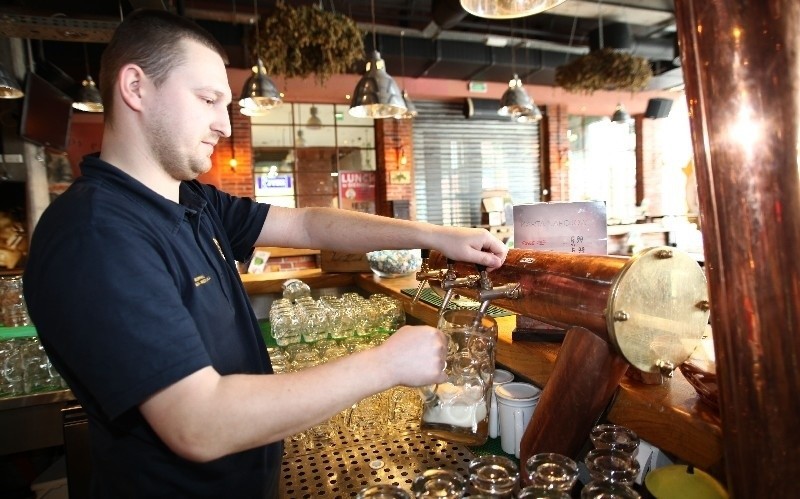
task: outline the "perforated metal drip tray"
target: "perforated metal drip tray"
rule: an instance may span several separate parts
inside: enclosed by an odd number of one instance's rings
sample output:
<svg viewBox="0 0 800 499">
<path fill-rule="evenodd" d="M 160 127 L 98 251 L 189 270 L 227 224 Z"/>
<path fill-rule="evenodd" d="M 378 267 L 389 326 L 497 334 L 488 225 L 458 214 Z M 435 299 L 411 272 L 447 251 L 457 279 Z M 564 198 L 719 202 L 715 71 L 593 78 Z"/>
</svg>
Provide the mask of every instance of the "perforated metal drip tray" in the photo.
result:
<svg viewBox="0 0 800 499">
<path fill-rule="evenodd" d="M 384 432 L 372 434 L 350 434 L 339 432 L 335 441 L 325 446 L 318 445 L 308 450 L 303 443 L 286 439 L 280 486 L 280 497 L 288 499 L 317 498 L 351 498 L 364 487 L 379 484 L 393 484 L 410 491 L 413 478 L 427 469 L 440 468 L 452 470 L 466 477 L 470 460 L 474 457 L 472 451 L 462 445 L 440 440 L 421 434 L 417 428 L 410 427 L 389 436 Z"/>
</svg>

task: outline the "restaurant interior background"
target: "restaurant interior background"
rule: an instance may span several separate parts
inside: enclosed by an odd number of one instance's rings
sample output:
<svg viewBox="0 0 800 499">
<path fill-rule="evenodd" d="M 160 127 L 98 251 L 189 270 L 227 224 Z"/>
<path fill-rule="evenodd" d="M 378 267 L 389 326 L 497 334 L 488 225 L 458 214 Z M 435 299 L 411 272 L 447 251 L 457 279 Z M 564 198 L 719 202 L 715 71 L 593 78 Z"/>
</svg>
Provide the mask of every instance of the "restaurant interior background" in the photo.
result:
<svg viewBox="0 0 800 499">
<path fill-rule="evenodd" d="M 54 86 L 66 91 L 91 74 L 96 80 L 101 52 L 117 20 L 135 7 L 164 7 L 193 18 L 220 39 L 231 57 L 228 72 L 234 99 L 231 108 L 232 138 L 221 140 L 214 153 L 212 170 L 200 179 L 233 193 L 287 206 L 334 206 L 451 225 L 484 225 L 509 239 L 511 219 L 492 227 L 482 206 L 482 198 L 501 196 L 516 204 L 544 201 L 604 200 L 608 207 L 610 252 L 627 254 L 643 245 L 670 243 L 702 254 L 696 220 L 689 125 L 675 40 L 675 22 L 671 0 L 614 2 L 571 0 L 543 14 L 515 20 L 488 20 L 467 14 L 455 1 L 297 2 L 346 15 L 355 21 L 364 34 L 365 54 L 377 46 L 389 72 L 418 108 L 418 116 L 411 120 L 355 118 L 348 114 L 350 97 L 363 70 L 361 60 L 345 74 L 335 74 L 324 80 L 271 75 L 285 101 L 266 116 L 242 116 L 236 101 L 251 70 L 255 15 L 263 18 L 275 11 L 275 1 L 90 2 L 68 5 L 46 0 L 0 1 L 1 62 L 24 84 L 29 70 L 43 76 Z M 43 149 L 19 136 L 25 98 L 0 102 L 3 117 L 2 192 L 25 190 L 25 207 L 7 206 L 21 195 L 4 195 L 0 211 L 24 219 L 23 229 L 30 230 L 47 202 L 69 185 L 84 154 L 98 150 L 102 137 L 102 113 L 74 111 L 64 119 L 42 110 L 36 121 L 68 121 L 63 145 Z M 654 75 L 643 91 L 568 92 L 554 84 L 555 69 L 597 47 L 599 27 L 605 22 L 606 44 L 618 43 L 607 26 L 624 26 L 623 49 L 648 60 Z M 545 118 L 519 124 L 494 112 L 515 73 Z M 313 256 L 289 256 L 270 261 L 272 270 L 316 265 Z M 619 103 L 633 116 L 630 122 L 614 123 L 609 119 Z M 45 165 L 47 182 L 34 172 Z"/>
</svg>

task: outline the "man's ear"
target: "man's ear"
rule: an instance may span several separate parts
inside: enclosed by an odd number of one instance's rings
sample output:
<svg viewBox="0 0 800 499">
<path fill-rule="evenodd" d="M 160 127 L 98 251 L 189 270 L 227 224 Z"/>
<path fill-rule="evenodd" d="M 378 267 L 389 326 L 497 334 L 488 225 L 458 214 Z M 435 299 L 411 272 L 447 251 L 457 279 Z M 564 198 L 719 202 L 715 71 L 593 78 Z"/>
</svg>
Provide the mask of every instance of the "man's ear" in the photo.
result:
<svg viewBox="0 0 800 499">
<path fill-rule="evenodd" d="M 142 70 L 138 65 L 132 64 L 127 64 L 120 69 L 119 76 L 117 81 L 118 89 L 123 102 L 130 108 L 136 111 L 141 110 L 143 94 L 142 84 L 146 78 Z"/>
</svg>

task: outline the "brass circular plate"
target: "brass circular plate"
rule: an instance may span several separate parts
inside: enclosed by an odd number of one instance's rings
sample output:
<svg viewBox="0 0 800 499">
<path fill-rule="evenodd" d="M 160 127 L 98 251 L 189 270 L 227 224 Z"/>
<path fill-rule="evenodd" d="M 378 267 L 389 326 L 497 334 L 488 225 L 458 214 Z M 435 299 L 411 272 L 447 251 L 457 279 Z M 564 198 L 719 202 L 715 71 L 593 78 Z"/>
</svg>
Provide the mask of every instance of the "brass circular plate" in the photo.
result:
<svg viewBox="0 0 800 499">
<path fill-rule="evenodd" d="M 644 250 L 633 256 L 616 276 L 611 288 L 606 315 L 609 337 L 617 349 L 631 365 L 645 372 L 667 374 L 687 359 L 697 347 L 703 335 L 709 318 L 708 293 L 705 274 L 695 259 L 684 252 L 672 247 L 655 247 Z"/>
</svg>

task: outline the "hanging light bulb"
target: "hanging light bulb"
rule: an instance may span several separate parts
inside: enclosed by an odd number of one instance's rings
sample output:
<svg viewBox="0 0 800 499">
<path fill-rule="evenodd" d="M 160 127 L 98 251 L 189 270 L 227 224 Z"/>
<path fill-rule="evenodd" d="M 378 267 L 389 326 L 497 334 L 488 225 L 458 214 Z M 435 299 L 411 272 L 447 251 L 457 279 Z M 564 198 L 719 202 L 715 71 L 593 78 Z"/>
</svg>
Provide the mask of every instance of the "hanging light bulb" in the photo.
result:
<svg viewBox="0 0 800 499">
<path fill-rule="evenodd" d="M 367 63 L 365 73 L 357 84 L 352 97 L 349 115 L 356 117 L 387 118 L 396 116 L 406 111 L 407 107 L 400 90 L 393 78 L 386 72 L 385 63 L 377 50 L 373 50 Z M 371 7 L 373 30 L 372 34 L 373 42 L 373 49 L 376 47 L 375 18 L 374 0 L 371 0 Z"/>
<path fill-rule="evenodd" d="M 253 67 L 253 73 L 245 82 L 239 102 L 241 113 L 250 116 L 258 115 L 275 107 L 282 103 L 282 95 L 278 90 L 275 84 L 267 75 L 263 61 L 260 56 L 257 56 L 256 66 Z M 259 19 L 257 7 L 257 0 L 254 0 L 254 9 L 256 28 L 256 54 L 260 53 L 259 47 L 260 47 Z"/>
<path fill-rule="evenodd" d="M 526 92 L 520 79 L 516 73 L 509 82 L 509 86 L 501 98 L 498 113 L 501 116 L 510 116 L 515 117 L 525 113 L 530 113 L 533 109 L 534 105 L 530 97 Z"/>
<path fill-rule="evenodd" d="M 494 19 L 508 19 L 528 16 L 543 12 L 560 4 L 567 0 L 460 0 L 461 5 L 467 12 L 478 17 Z"/>
<path fill-rule="evenodd" d="M 101 113 L 104 111 L 101 95 L 95 83 L 90 75 L 89 75 L 82 81 L 82 85 L 78 93 L 78 98 L 72 105 L 73 108 L 84 112 Z"/>
<path fill-rule="evenodd" d="M 615 123 L 629 123 L 632 121 L 632 117 L 621 103 L 618 103 L 614 112 L 610 120 Z"/>
<path fill-rule="evenodd" d="M 0 66 L 0 98 L 5 99 L 15 99 L 23 97 L 24 93 L 16 79 L 8 71 L 1 63 Z"/>
<path fill-rule="evenodd" d="M 82 82 L 81 87 L 77 93 L 77 99 L 73 102 L 72 107 L 78 110 L 87 112 L 100 113 L 104 111 L 101 95 L 90 73 L 88 53 L 86 45 L 84 43 L 84 53 L 87 77 Z"/>
</svg>

